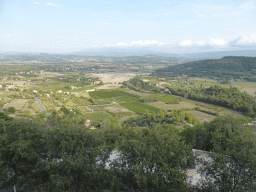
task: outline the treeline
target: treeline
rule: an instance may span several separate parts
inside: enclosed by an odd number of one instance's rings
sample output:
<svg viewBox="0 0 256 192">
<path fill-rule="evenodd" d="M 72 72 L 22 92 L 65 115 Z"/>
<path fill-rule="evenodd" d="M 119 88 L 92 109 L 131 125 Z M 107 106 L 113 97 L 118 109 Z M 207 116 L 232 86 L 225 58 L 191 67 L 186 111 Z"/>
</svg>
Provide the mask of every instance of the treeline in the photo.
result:
<svg viewBox="0 0 256 192">
<path fill-rule="evenodd" d="M 176 130 L 173 125 L 186 124 L 186 123 L 195 125 L 201 123 L 190 113 L 186 113 L 181 110 L 174 110 L 170 112 L 164 111 L 160 113 L 156 114 L 147 114 L 143 116 L 140 116 L 136 118 L 135 117 L 128 120 L 123 123 L 124 128 L 125 127 L 140 127 L 155 128 L 155 127 L 167 129 L 172 129 L 172 131 L 178 130 L 179 129 Z"/>
<path fill-rule="evenodd" d="M 245 79 L 249 81 L 256 81 L 255 74 L 256 76 L 256 58 L 254 57 L 242 57 L 229 56 L 219 59 L 212 59 L 196 61 L 191 62 L 179 65 L 176 65 L 156 70 L 156 73 L 164 75 L 164 73 L 168 73 L 174 76 L 186 75 L 191 76 L 204 77 L 202 76 L 213 78 L 213 77 L 241 79 L 241 78 Z"/>
<path fill-rule="evenodd" d="M 180 88 L 174 88 L 171 86 L 167 86 L 172 93 L 172 94 L 182 96 L 182 97 L 194 100 L 200 101 L 217 105 L 224 107 L 230 108 L 235 110 L 240 111 L 247 115 L 251 117 L 256 117 L 256 102 L 255 102 L 253 97 L 244 92 L 240 92 L 237 88 L 233 87 L 227 88 L 223 88 L 219 86 L 216 85 L 209 88 L 188 89 Z"/>
<path fill-rule="evenodd" d="M 127 87 L 133 90 L 139 91 L 142 92 L 148 91 L 147 92 L 151 91 L 156 93 L 160 93 L 161 91 L 161 89 L 160 88 L 155 86 L 156 85 L 152 85 L 147 82 L 145 82 L 142 80 L 137 76 L 133 78 L 128 81 L 124 81 L 123 83 L 123 87 Z"/>
<path fill-rule="evenodd" d="M 255 139 L 249 129 L 244 129 L 243 123 L 247 120 L 238 120 L 231 117 L 216 119 L 213 123 L 199 124 L 194 127 L 188 127 L 181 131 L 171 131 L 165 127 L 137 128 L 126 126 L 121 128 L 114 117 L 109 118 L 110 124 L 103 129 L 90 130 L 82 124 L 71 121 L 69 115 L 61 116 L 55 114 L 50 116 L 31 120 L 19 120 L 11 119 L 5 115 L 0 116 L 0 189 L 13 190 L 14 185 L 18 191 L 99 191 L 105 190 L 120 191 L 220 191 L 253 191 L 255 187 L 256 172 L 255 167 L 256 151 Z M 224 164 L 216 159 L 214 166 L 208 165 L 207 169 L 212 169 L 216 175 L 220 175 L 220 179 L 210 172 L 205 176 L 214 176 L 215 180 L 199 181 L 198 186 L 191 186 L 187 181 L 186 169 L 193 167 L 195 162 L 191 147 L 214 151 L 216 156 L 226 157 Z M 119 155 L 116 160 L 109 160 L 108 158 L 115 148 Z M 168 118 L 166 113 L 159 116 L 145 116 L 145 121 L 151 117 L 157 121 L 163 117 Z M 226 171 L 229 167 L 228 162 L 233 162 L 231 169 L 236 166 L 237 178 L 232 171 Z M 224 185 L 225 181 L 239 183 Z M 246 176 L 247 172 L 242 170 L 247 170 L 251 173 Z M 168 124 L 162 121 L 161 125 Z M 108 164 L 110 169 L 105 169 Z"/>
</svg>

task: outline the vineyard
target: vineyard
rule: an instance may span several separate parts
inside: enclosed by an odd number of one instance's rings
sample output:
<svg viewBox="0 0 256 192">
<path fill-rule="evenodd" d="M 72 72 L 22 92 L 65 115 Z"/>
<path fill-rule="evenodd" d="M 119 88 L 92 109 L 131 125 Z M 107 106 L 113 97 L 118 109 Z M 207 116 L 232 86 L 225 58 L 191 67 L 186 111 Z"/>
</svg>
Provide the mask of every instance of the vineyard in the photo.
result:
<svg viewBox="0 0 256 192">
<path fill-rule="evenodd" d="M 163 94 L 152 94 L 152 95 L 144 97 L 142 98 L 145 100 L 160 101 L 165 102 L 167 104 L 178 104 L 180 100 L 180 98 L 176 96 L 169 95 Z"/>
<path fill-rule="evenodd" d="M 115 97 L 128 95 L 127 94 L 127 93 L 121 91 L 113 90 L 101 90 L 97 91 L 89 92 L 89 94 L 92 98 L 97 99 L 102 99 Z"/>
</svg>

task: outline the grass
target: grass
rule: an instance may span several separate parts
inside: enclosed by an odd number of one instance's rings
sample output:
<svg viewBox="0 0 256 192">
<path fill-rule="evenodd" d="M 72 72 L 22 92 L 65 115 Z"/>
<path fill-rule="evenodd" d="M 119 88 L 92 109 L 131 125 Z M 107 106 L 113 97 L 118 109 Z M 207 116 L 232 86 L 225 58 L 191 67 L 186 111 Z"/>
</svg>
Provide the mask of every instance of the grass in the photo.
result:
<svg viewBox="0 0 256 192">
<path fill-rule="evenodd" d="M 151 113 L 157 113 L 161 111 L 160 109 L 156 108 L 140 102 L 130 102 L 128 103 L 120 103 L 120 105 L 126 108 L 139 114 L 144 114 L 148 112 Z"/>
<path fill-rule="evenodd" d="M 166 103 L 167 104 L 177 104 L 180 100 L 181 99 L 175 96 L 169 95 L 165 95 L 160 97 L 159 96 L 158 100 Z"/>
<path fill-rule="evenodd" d="M 111 115 L 105 112 L 93 112 L 91 113 L 84 113 L 83 116 L 85 119 L 88 119 L 92 121 L 102 121 Z"/>
<path fill-rule="evenodd" d="M 206 119 L 210 121 L 214 119 L 216 116 L 212 115 L 199 111 L 188 111 L 186 112 L 190 113 L 199 120 L 202 119 Z"/>
</svg>

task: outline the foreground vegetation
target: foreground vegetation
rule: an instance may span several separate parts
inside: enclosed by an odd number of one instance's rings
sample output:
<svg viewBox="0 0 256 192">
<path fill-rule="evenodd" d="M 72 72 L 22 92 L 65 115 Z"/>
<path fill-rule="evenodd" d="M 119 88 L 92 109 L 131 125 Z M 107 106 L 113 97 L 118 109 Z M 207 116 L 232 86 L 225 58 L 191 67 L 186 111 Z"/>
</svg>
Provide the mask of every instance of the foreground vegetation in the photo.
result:
<svg viewBox="0 0 256 192">
<path fill-rule="evenodd" d="M 200 61 L 199 65 L 214 66 L 208 71 L 199 71 L 196 67 L 184 70 L 189 65 L 193 66 L 199 62 L 170 67 L 183 61 L 173 58 L 161 59 L 155 56 L 114 58 L 100 57 L 82 57 L 39 54 L 40 55 L 3 56 L 1 60 L 0 113 L 0 188 L 12 192 L 14 185 L 18 191 L 153 191 L 254 191 L 256 180 L 255 160 L 256 150 L 255 135 L 256 131 L 255 124 L 256 111 L 255 96 L 256 87 L 251 78 L 249 83 L 245 79 L 254 76 L 254 58 L 237 58 L 229 57 L 218 60 Z M 199 171 L 201 178 L 194 186 L 189 183 L 189 173 L 196 165 L 200 165 Z M 206 161 L 193 153 L 193 148 L 209 155 L 210 161 Z M 229 72 L 220 73 L 219 69 L 229 68 L 233 63 L 235 67 Z M 161 73 L 161 68 L 175 69 L 175 73 Z M 157 69 L 158 74 L 147 75 Z M 247 63 L 245 69 L 240 69 L 245 62 Z M 36 57 L 38 63 L 33 62 Z"/>
<path fill-rule="evenodd" d="M 32 120 L 15 120 L 1 113 L 0 128 L 1 135 L 0 140 L 1 176 L 0 189 L 11 189 L 14 185 L 18 191 L 99 191 L 105 189 L 110 189 L 116 191 L 223 191 L 251 191 L 255 190 L 256 168 L 255 164 L 256 146 L 253 128 L 244 126 L 248 120 L 229 117 L 216 119 L 212 122 L 202 124 L 192 119 L 195 123 L 194 127 L 189 126 L 182 130 L 175 128 L 171 123 L 176 114 L 147 115 L 130 123 L 128 122 L 121 128 L 115 117 L 108 117 L 109 124 L 98 129 L 91 130 L 76 122 L 72 114 L 61 115 L 61 111 L 53 116 L 46 117 L 42 115 Z M 194 166 L 194 157 L 192 153 L 192 147 L 212 151 L 213 164 L 209 164 L 201 170 L 202 173 L 206 172 L 206 176 L 216 180 L 210 180 L 199 181 L 198 186 L 192 186 L 187 183 L 186 169 Z M 120 155 L 118 158 L 109 162 L 110 169 L 106 169 L 107 160 L 113 150 L 118 151 Z M 141 128 L 137 126 L 148 124 L 148 128 Z M 192 118 L 185 114 L 185 119 Z M 184 163 L 185 158 L 188 163 Z"/>
</svg>

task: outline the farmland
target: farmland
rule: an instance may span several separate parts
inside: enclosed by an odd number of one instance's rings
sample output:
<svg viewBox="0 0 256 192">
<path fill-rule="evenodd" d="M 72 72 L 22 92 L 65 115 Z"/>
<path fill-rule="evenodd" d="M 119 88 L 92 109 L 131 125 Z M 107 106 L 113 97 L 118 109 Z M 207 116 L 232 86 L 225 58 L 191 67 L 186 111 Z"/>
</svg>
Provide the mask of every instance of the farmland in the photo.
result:
<svg viewBox="0 0 256 192">
<path fill-rule="evenodd" d="M 221 117 L 230 114 L 237 116 L 243 116 L 241 112 L 236 111 L 219 106 L 202 102 L 186 99 L 172 95 L 168 90 L 168 86 L 190 90 L 194 88 L 206 88 L 216 85 L 227 88 L 231 86 L 236 87 L 241 91 L 244 91 L 255 97 L 256 85 L 254 82 L 238 82 L 232 81 L 228 84 L 220 84 L 219 80 L 195 77 L 161 77 L 149 75 L 153 70 L 160 68 L 153 63 L 151 64 L 132 64 L 127 61 L 118 59 L 122 64 L 120 66 L 115 64 L 113 60 L 109 60 L 105 58 L 98 58 L 95 60 L 88 60 L 88 63 L 73 63 L 73 65 L 60 63 L 56 64 L 42 63 L 35 65 L 29 62 L 23 62 L 19 65 L 15 65 L 15 61 L 11 62 L 7 65 L 3 64 L 1 83 L 2 86 L 0 94 L 1 97 L 0 104 L 1 109 L 8 113 L 9 108 L 15 107 L 16 111 L 10 115 L 17 117 L 33 117 L 38 115 L 42 112 L 38 104 L 35 100 L 34 95 L 37 95 L 45 109 L 47 114 L 58 112 L 64 105 L 68 110 L 82 113 L 81 118 L 93 121 L 101 121 L 105 118 L 111 116 L 117 116 L 119 123 L 137 115 L 159 113 L 163 111 L 169 111 L 177 110 L 186 111 L 190 113 L 198 119 L 203 119 L 212 120 L 217 112 Z M 141 85 L 144 84 L 149 87 L 140 89 L 124 86 L 124 82 L 134 77 L 139 77 L 138 79 L 142 80 Z M 195 110 L 198 106 L 201 110 Z M 71 62 L 75 62 L 74 58 Z"/>
<path fill-rule="evenodd" d="M 126 108 L 139 114 L 153 113 L 157 113 L 161 111 L 160 109 L 154 107 L 138 102 L 130 102 L 128 103 L 121 103 L 120 105 Z"/>
</svg>

